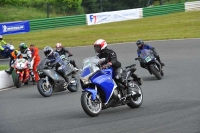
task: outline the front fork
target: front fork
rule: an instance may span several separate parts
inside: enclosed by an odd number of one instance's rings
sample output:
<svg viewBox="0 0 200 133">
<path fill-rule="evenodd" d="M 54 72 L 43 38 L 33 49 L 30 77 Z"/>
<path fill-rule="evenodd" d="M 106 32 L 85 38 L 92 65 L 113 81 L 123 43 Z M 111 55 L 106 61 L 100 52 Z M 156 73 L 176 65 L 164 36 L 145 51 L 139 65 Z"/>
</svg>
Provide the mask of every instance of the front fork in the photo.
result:
<svg viewBox="0 0 200 133">
<path fill-rule="evenodd" d="M 86 91 L 92 94 L 92 100 L 95 100 L 97 97 L 97 88 L 95 84 L 95 89 L 93 88 L 87 88 L 83 90 L 83 92 Z"/>
<path fill-rule="evenodd" d="M 47 88 L 48 87 L 52 84 L 49 83 L 49 79 L 47 75 L 44 79 L 45 80 L 45 84 L 44 84 L 42 84 L 42 87 L 45 88 L 45 86 L 44 85 L 46 85 Z"/>
<path fill-rule="evenodd" d="M 29 79 L 30 76 L 29 71 L 30 70 L 19 71 L 18 69 L 17 74 L 19 74 L 19 80 L 24 83 L 25 82 Z"/>
</svg>

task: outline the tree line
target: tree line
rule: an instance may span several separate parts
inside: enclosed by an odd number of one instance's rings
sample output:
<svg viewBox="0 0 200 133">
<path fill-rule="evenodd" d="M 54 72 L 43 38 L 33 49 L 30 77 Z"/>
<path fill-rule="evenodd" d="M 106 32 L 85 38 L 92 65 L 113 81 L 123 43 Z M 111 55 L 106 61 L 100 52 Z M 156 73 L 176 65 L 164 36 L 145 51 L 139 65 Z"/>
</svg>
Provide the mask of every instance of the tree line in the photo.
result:
<svg viewBox="0 0 200 133">
<path fill-rule="evenodd" d="M 127 9 L 138 8 L 148 7 L 146 6 L 152 5 L 156 2 L 163 5 L 164 1 L 169 3 L 169 1 L 176 1 L 176 3 L 179 3 L 185 0 L 0 0 L 0 5 L 7 5 L 20 6 L 31 7 L 39 9 L 45 11 L 47 11 L 59 14 L 65 13 L 65 15 L 71 15 L 82 14 L 93 13 L 109 11 L 123 10 Z"/>
</svg>

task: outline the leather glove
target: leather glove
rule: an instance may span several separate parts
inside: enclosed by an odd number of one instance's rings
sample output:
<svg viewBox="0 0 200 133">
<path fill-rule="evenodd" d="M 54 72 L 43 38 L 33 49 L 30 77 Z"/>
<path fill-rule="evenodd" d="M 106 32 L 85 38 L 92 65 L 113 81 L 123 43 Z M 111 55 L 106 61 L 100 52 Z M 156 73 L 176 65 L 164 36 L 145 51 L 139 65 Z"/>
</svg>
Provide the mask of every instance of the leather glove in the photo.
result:
<svg viewBox="0 0 200 133">
<path fill-rule="evenodd" d="M 31 65 L 31 62 L 28 62 L 28 66 L 30 69 Z"/>
<path fill-rule="evenodd" d="M 111 64 L 113 63 L 109 62 L 101 67 L 104 69 L 109 68 L 109 67 L 113 65 Z"/>
</svg>

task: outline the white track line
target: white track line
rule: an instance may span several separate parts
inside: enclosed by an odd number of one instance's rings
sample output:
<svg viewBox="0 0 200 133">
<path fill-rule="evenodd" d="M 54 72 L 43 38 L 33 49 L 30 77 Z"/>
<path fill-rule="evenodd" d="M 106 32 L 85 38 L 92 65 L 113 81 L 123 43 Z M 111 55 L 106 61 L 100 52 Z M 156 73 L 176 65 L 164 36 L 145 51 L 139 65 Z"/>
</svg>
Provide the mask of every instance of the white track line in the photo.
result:
<svg viewBox="0 0 200 133">
<path fill-rule="evenodd" d="M 16 87 L 12 87 L 8 88 L 0 89 L 0 91 L 2 91 L 9 90 L 14 88 Z"/>
</svg>

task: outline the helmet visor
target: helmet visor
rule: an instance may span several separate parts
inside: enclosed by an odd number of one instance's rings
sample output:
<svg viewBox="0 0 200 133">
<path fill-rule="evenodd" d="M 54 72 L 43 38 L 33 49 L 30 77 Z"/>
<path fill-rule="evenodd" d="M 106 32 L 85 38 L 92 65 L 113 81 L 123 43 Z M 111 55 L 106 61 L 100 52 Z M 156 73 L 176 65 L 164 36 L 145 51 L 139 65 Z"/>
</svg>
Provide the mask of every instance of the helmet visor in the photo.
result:
<svg viewBox="0 0 200 133">
<path fill-rule="evenodd" d="M 101 48 L 99 45 L 95 45 L 94 48 L 95 52 L 98 53 L 100 52 Z"/>
<path fill-rule="evenodd" d="M 138 48 L 142 48 L 143 44 L 139 43 L 138 45 L 137 43 Z"/>
<path fill-rule="evenodd" d="M 56 47 L 56 50 L 59 51 L 63 48 L 60 47 Z"/>
</svg>

